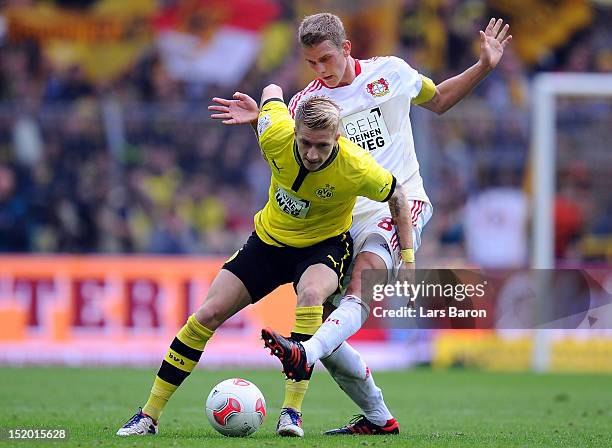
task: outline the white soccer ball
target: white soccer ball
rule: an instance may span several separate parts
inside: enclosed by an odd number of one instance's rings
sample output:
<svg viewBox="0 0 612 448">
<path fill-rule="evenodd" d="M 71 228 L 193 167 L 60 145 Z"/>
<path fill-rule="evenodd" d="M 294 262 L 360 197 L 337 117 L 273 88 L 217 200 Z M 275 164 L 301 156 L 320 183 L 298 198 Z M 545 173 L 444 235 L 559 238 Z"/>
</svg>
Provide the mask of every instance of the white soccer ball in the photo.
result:
<svg viewBox="0 0 612 448">
<path fill-rule="evenodd" d="M 237 437 L 247 436 L 255 432 L 263 423 L 266 415 L 266 403 L 263 395 L 256 385 L 241 378 L 231 378 L 223 381 L 215 386 L 210 393 L 206 401 L 206 414 L 210 423 L 217 431 L 226 436 Z"/>
</svg>

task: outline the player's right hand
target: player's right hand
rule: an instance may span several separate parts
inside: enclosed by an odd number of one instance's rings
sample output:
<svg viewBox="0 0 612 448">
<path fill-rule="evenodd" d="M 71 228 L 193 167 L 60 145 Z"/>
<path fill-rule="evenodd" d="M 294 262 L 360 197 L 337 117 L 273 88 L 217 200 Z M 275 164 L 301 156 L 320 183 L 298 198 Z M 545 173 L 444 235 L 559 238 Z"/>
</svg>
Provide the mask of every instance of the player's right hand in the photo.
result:
<svg viewBox="0 0 612 448">
<path fill-rule="evenodd" d="M 209 106 L 208 111 L 217 112 L 211 114 L 211 119 L 221 119 L 223 124 L 229 125 L 240 124 L 253 124 L 257 122 L 259 111 L 258 106 L 254 99 L 244 93 L 236 92 L 233 96 L 233 100 L 215 97 L 211 100 L 218 104 Z"/>
</svg>

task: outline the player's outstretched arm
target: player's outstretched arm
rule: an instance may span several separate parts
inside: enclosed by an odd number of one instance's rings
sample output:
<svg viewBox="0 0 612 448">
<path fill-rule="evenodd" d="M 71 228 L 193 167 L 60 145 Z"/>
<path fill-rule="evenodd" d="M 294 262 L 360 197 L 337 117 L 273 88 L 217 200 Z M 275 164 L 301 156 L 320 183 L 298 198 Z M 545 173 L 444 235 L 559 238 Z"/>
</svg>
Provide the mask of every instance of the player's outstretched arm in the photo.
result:
<svg viewBox="0 0 612 448">
<path fill-rule="evenodd" d="M 267 100 L 275 98 L 283 100 L 283 92 L 280 86 L 274 84 L 270 84 L 263 89 L 260 104 L 263 105 Z"/>
<path fill-rule="evenodd" d="M 217 104 L 208 106 L 208 110 L 215 113 L 210 114 L 212 119 L 223 120 L 222 123 L 227 125 L 244 124 L 250 124 L 256 126 L 259 113 L 259 109 L 256 101 L 247 94 L 236 92 L 231 100 L 215 97 L 211 100 Z"/>
<path fill-rule="evenodd" d="M 412 227 L 412 217 L 405 189 L 401 184 L 397 184 L 394 192 L 388 202 L 390 213 L 397 230 L 402 258 L 402 262 L 398 276 L 398 280 L 409 280 L 405 274 L 400 271 L 413 271 L 415 267 L 414 260 L 414 251 Z"/>
<path fill-rule="evenodd" d="M 503 20 L 492 18 L 484 31 L 480 30 L 480 54 L 478 62 L 460 74 L 444 81 L 436 86 L 436 93 L 432 99 L 420 105 L 439 114 L 446 112 L 471 92 L 498 64 L 502 58 L 504 49 L 512 41 L 512 35 L 508 35 L 509 25 L 503 25 Z"/>
</svg>

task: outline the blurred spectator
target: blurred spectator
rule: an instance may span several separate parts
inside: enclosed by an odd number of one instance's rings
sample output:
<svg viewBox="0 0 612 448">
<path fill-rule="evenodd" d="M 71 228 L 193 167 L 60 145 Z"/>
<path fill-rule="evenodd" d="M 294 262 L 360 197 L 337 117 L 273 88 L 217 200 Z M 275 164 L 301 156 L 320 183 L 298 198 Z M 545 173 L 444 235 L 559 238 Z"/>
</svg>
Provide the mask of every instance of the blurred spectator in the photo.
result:
<svg viewBox="0 0 612 448">
<path fill-rule="evenodd" d="M 18 252 L 27 251 L 30 249 L 28 232 L 29 210 L 26 199 L 18 192 L 18 188 L 15 170 L 9 166 L 0 164 L 0 252 Z"/>
<path fill-rule="evenodd" d="M 527 235 L 528 213 L 527 198 L 524 192 L 517 187 L 506 186 L 489 188 L 470 198 L 465 207 L 465 219 L 466 251 L 468 261 L 484 268 L 518 268 L 527 266 L 527 248 L 528 242 Z"/>
<path fill-rule="evenodd" d="M 193 232 L 188 223 L 179 216 L 174 209 L 169 209 L 157 222 L 150 238 L 147 249 L 149 252 L 161 254 L 186 254 L 198 252 L 197 247 L 197 240 Z"/>
</svg>

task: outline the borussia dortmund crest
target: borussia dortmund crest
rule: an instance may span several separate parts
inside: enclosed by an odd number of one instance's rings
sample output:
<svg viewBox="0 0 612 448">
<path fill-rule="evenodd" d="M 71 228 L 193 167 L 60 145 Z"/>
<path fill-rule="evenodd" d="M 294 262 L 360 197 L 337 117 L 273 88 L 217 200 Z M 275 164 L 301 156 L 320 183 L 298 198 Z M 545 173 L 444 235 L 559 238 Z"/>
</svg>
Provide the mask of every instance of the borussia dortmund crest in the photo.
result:
<svg viewBox="0 0 612 448">
<path fill-rule="evenodd" d="M 327 184 L 325 186 L 317 189 L 315 193 L 319 198 L 324 199 L 330 199 L 333 195 L 335 188 L 336 187 L 331 185 Z"/>
<path fill-rule="evenodd" d="M 380 79 L 368 84 L 367 85 L 367 90 L 372 96 L 377 97 L 381 97 L 389 93 L 389 85 L 386 79 L 380 77 Z"/>
</svg>

